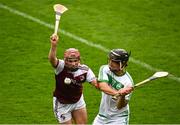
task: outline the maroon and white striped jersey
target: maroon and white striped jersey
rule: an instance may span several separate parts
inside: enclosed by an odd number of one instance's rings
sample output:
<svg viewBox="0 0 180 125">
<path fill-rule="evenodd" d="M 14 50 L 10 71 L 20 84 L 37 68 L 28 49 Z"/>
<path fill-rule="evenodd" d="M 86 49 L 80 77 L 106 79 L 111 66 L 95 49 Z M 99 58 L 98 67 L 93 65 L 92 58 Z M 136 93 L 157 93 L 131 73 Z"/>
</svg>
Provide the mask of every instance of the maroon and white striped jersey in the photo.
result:
<svg viewBox="0 0 180 125">
<path fill-rule="evenodd" d="M 80 98 L 82 94 L 82 90 L 83 88 L 82 84 L 85 82 L 90 82 L 96 79 L 95 75 L 89 67 L 85 65 L 80 65 L 77 71 L 72 72 L 66 69 L 64 62 L 64 60 L 58 60 L 58 64 L 55 70 L 56 87 L 53 95 L 57 98 L 60 103 L 67 104 L 72 104 L 77 102 Z"/>
</svg>

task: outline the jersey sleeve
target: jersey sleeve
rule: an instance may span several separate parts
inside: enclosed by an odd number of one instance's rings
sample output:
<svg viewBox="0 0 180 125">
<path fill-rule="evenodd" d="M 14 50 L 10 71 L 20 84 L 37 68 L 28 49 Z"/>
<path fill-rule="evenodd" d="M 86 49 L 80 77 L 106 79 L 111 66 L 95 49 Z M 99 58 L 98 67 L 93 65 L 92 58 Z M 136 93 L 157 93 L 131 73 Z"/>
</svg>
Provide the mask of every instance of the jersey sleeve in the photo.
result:
<svg viewBox="0 0 180 125">
<path fill-rule="evenodd" d="M 101 65 L 98 76 L 98 81 L 103 82 L 108 82 L 109 81 L 108 78 L 107 72 L 107 68 L 104 64 L 102 67 Z"/>
<path fill-rule="evenodd" d="M 58 75 L 64 68 L 64 61 L 59 59 L 58 62 L 58 64 L 56 68 L 55 69 L 55 74 Z"/>
<path fill-rule="evenodd" d="M 93 72 L 89 67 L 87 74 L 86 81 L 88 82 L 92 82 L 90 81 L 96 80 L 95 74 Z"/>
<path fill-rule="evenodd" d="M 126 73 L 126 77 L 127 75 L 125 87 L 130 86 L 134 87 L 132 86 L 134 86 L 134 82 L 131 76 L 127 71 Z"/>
</svg>

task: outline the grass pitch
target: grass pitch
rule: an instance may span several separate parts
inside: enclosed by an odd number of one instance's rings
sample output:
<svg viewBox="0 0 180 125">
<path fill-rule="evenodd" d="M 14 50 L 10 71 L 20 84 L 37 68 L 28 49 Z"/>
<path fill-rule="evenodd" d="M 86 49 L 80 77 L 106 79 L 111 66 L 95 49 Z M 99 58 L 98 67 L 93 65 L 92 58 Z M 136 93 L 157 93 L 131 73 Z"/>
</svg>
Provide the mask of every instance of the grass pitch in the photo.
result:
<svg viewBox="0 0 180 125">
<path fill-rule="evenodd" d="M 69 9 L 61 18 L 60 28 L 77 36 L 78 40 L 67 36 L 67 34 L 59 33 L 60 39 L 58 50 L 58 57 L 62 59 L 63 52 L 66 48 L 73 47 L 78 48 L 81 53 L 83 62 L 92 68 L 97 76 L 98 72 L 100 66 L 107 63 L 107 52 L 77 41 L 82 38 L 95 44 L 99 44 L 108 49 L 117 48 L 123 48 L 132 52 L 132 57 L 128 67 L 128 71 L 132 76 L 135 83 L 140 81 L 152 75 L 158 69 L 167 71 L 173 76 L 155 81 L 148 85 L 134 92 L 130 104 L 131 113 L 130 120 L 130 124 L 180 124 L 180 111 L 179 107 L 180 103 L 180 84 L 180 66 L 180 48 L 179 44 L 180 38 L 180 0 L 174 0 L 114 0 L 110 1 L 106 0 L 78 0 L 74 1 L 60 0 L 38 0 L 34 1 L 30 0 L 24 0 L 20 1 L 16 0 L 0 0 L 0 13 L 1 17 L 0 22 L 0 88 L 0 124 L 55 124 L 57 123 L 53 115 L 52 106 L 52 92 L 54 89 L 54 77 L 53 70 L 50 65 L 47 58 L 50 46 L 49 37 L 54 30 L 48 27 L 54 24 L 55 16 L 54 18 L 53 4 L 60 3 L 64 5 Z M 87 83 L 84 86 L 84 95 L 87 106 L 89 118 L 88 124 L 92 122 L 98 112 L 101 93 Z M 3 5 L 12 9 L 25 14 L 26 15 L 22 15 L 4 8 Z M 45 23 L 41 24 L 36 20 L 29 19 L 28 15 Z"/>
</svg>

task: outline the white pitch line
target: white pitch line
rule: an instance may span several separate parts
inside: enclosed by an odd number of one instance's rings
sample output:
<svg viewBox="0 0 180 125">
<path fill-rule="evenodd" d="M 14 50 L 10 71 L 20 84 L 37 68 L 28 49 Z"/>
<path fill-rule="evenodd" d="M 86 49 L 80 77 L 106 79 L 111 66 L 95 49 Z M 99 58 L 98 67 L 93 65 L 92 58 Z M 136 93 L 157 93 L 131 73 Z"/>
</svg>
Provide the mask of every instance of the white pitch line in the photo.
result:
<svg viewBox="0 0 180 125">
<path fill-rule="evenodd" d="M 4 5 L 0 3 L 0 8 L 3 9 L 8 10 L 10 12 L 23 17 L 32 21 L 40 24 L 44 26 L 54 30 L 54 25 L 47 23 L 39 19 L 22 12 L 19 11 L 8 6 Z M 94 47 L 98 49 L 103 51 L 104 52 L 109 52 L 109 49 L 99 44 L 96 44 L 96 43 L 85 39 L 81 37 L 75 35 L 71 33 L 61 29 L 60 28 L 59 32 L 66 36 L 67 36 L 73 39 L 85 44 L 89 46 Z M 161 71 L 161 69 L 159 69 L 155 68 L 150 65 L 140 61 L 132 57 L 131 56 L 130 61 L 143 67 L 149 70 L 154 72 L 159 71 Z M 180 78 L 175 76 L 171 74 L 170 73 L 168 78 L 172 79 L 178 82 L 180 82 Z"/>
</svg>

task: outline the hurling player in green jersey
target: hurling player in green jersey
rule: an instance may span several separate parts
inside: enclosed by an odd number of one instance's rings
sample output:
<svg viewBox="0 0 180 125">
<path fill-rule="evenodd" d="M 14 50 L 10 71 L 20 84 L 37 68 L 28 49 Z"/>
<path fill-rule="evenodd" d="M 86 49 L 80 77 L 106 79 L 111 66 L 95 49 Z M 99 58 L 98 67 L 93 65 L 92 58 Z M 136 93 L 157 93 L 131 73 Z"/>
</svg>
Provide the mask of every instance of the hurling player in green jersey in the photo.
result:
<svg viewBox="0 0 180 125">
<path fill-rule="evenodd" d="M 102 92 L 102 96 L 98 115 L 96 117 L 94 120 L 93 125 L 100 125 L 109 124 L 118 125 L 116 124 L 123 125 L 127 125 L 129 120 L 129 107 L 128 103 L 130 99 L 134 84 L 132 79 L 130 75 L 126 70 L 127 64 L 129 59 L 130 53 L 129 53 L 123 49 L 114 49 L 109 52 L 108 57 L 108 64 L 106 65 L 102 65 L 100 68 L 98 77 L 99 87 L 99 88 Z M 112 97 L 118 94 L 120 95 L 117 100 L 113 99 Z"/>
</svg>

